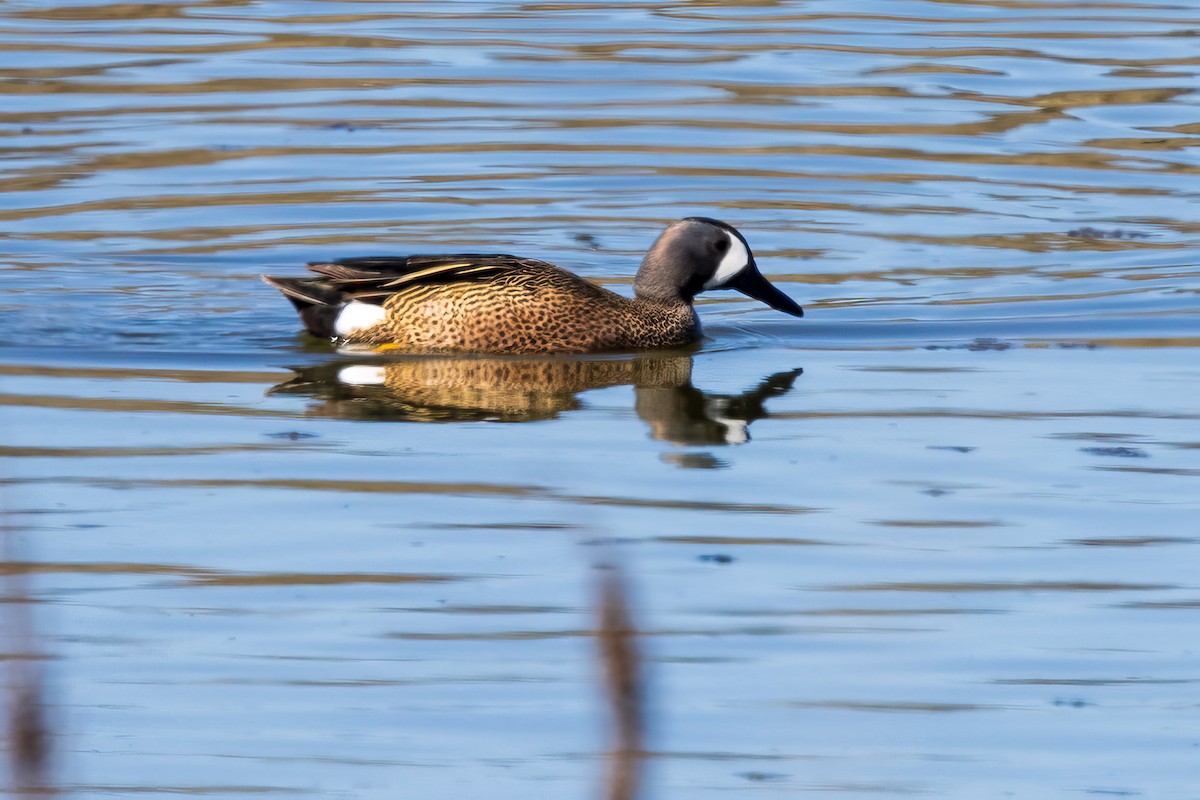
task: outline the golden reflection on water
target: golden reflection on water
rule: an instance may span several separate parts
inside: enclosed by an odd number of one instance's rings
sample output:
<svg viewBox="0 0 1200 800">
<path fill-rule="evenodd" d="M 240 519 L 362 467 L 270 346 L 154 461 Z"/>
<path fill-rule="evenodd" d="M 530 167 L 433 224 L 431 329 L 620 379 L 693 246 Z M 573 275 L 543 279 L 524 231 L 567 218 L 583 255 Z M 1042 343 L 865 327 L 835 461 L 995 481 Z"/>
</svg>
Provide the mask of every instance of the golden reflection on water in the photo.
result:
<svg viewBox="0 0 1200 800">
<path fill-rule="evenodd" d="M 273 387 L 273 394 L 298 394 L 318 399 L 309 409 L 309 415 L 359 420 L 524 422 L 550 419 L 581 407 L 580 392 L 631 384 L 635 389 L 635 408 L 639 417 L 648 424 L 653 438 L 678 444 L 740 444 L 749 440 L 748 425 L 766 415 L 765 400 L 786 394 L 803 371 L 799 368 L 770 375 L 750 390 L 734 395 L 704 393 L 692 384 L 692 357 L 644 355 L 630 358 L 586 359 L 542 358 L 422 357 L 386 361 L 349 359 L 311 368 L 299 368 L 297 377 Z"/>
</svg>

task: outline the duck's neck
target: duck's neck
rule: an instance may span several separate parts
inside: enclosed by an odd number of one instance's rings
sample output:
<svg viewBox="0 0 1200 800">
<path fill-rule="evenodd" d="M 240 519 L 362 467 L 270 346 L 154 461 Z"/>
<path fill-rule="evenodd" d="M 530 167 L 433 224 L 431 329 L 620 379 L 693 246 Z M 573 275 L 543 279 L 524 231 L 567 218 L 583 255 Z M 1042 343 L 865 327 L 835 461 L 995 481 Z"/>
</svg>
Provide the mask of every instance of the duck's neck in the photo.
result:
<svg viewBox="0 0 1200 800">
<path fill-rule="evenodd" d="M 680 305 L 690 306 L 695 293 L 700 288 L 681 285 L 679 278 L 672 270 L 664 269 L 653 261 L 654 252 L 650 252 L 643 261 L 634 281 L 634 293 L 638 300 L 671 306 Z"/>
</svg>

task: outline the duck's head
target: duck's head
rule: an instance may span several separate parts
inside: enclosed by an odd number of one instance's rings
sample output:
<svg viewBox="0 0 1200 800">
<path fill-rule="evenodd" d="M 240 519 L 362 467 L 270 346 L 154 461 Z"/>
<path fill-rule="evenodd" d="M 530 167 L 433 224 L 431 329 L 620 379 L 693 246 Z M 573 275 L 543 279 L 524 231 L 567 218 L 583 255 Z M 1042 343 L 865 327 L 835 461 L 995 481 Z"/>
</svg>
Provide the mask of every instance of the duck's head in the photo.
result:
<svg viewBox="0 0 1200 800">
<path fill-rule="evenodd" d="M 753 254 L 744 237 L 731 225 L 707 217 L 688 217 L 672 224 L 660 235 L 644 258 L 635 280 L 635 293 L 640 298 L 665 302 L 691 302 L 696 295 L 707 290 L 735 289 L 776 309 L 798 317 L 803 315 L 803 309 L 785 294 L 768 282 L 758 270 Z"/>
</svg>

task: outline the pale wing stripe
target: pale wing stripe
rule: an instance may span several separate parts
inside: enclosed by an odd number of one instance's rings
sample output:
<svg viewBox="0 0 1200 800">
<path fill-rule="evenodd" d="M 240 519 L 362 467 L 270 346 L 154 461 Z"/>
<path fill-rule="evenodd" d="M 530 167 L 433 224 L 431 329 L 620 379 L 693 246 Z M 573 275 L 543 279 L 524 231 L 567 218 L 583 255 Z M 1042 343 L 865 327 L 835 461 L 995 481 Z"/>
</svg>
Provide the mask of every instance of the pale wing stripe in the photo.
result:
<svg viewBox="0 0 1200 800">
<path fill-rule="evenodd" d="M 383 285 L 385 287 L 394 287 L 421 280 L 420 279 L 469 266 L 469 263 L 455 263 L 439 265 L 404 275 Z"/>
</svg>

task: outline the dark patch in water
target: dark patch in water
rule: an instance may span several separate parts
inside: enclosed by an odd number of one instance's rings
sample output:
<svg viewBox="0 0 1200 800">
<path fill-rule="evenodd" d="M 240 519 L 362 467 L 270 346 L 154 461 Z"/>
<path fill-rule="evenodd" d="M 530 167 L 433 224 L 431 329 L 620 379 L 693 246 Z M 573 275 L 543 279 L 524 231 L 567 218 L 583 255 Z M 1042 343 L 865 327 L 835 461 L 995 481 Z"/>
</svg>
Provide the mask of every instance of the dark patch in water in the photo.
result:
<svg viewBox="0 0 1200 800">
<path fill-rule="evenodd" d="M 1013 343 L 1006 342 L 990 337 L 981 337 L 973 340 L 967 343 L 947 345 L 929 345 L 924 349 L 931 350 L 952 350 L 963 349 L 974 352 L 993 351 L 1003 351 L 1008 350 L 1014 347 Z"/>
<path fill-rule="evenodd" d="M 328 130 L 339 130 L 351 133 L 360 130 L 368 130 L 377 128 L 380 126 L 365 124 L 355 123 L 343 120 L 327 124 L 321 127 Z"/>
<path fill-rule="evenodd" d="M 662 461 L 684 469 L 724 469 L 730 466 L 729 462 L 718 458 L 708 453 L 701 452 L 697 453 L 667 453 L 662 456 Z"/>
<path fill-rule="evenodd" d="M 766 782 L 782 780 L 789 776 L 783 773 L 764 772 L 754 771 L 749 771 L 738 773 L 738 777 L 741 777 L 749 781 L 760 782 Z"/>
<path fill-rule="evenodd" d="M 1114 447 L 1088 447 L 1080 448 L 1080 452 L 1086 453 L 1099 456 L 1129 458 L 1148 458 L 1149 454 L 1140 448 L 1123 446 L 1116 446 Z"/>
<path fill-rule="evenodd" d="M 1195 542 L 1195 538 L 1166 536 L 1144 536 L 1138 537 L 1088 538 L 1067 540 L 1066 544 L 1086 546 L 1119 547 L 1128 547 L 1167 544 L 1186 544 Z"/>
<path fill-rule="evenodd" d="M 974 351 L 1002 351 L 1010 349 L 1014 345 L 992 338 L 978 338 L 965 346 L 967 350 Z"/>
<path fill-rule="evenodd" d="M 1069 230 L 1066 235 L 1071 238 L 1125 240 L 1144 239 L 1152 238 L 1150 234 L 1124 229 L 1110 229 L 1106 230 L 1093 228 L 1088 225 L 1080 228 Z"/>
</svg>

